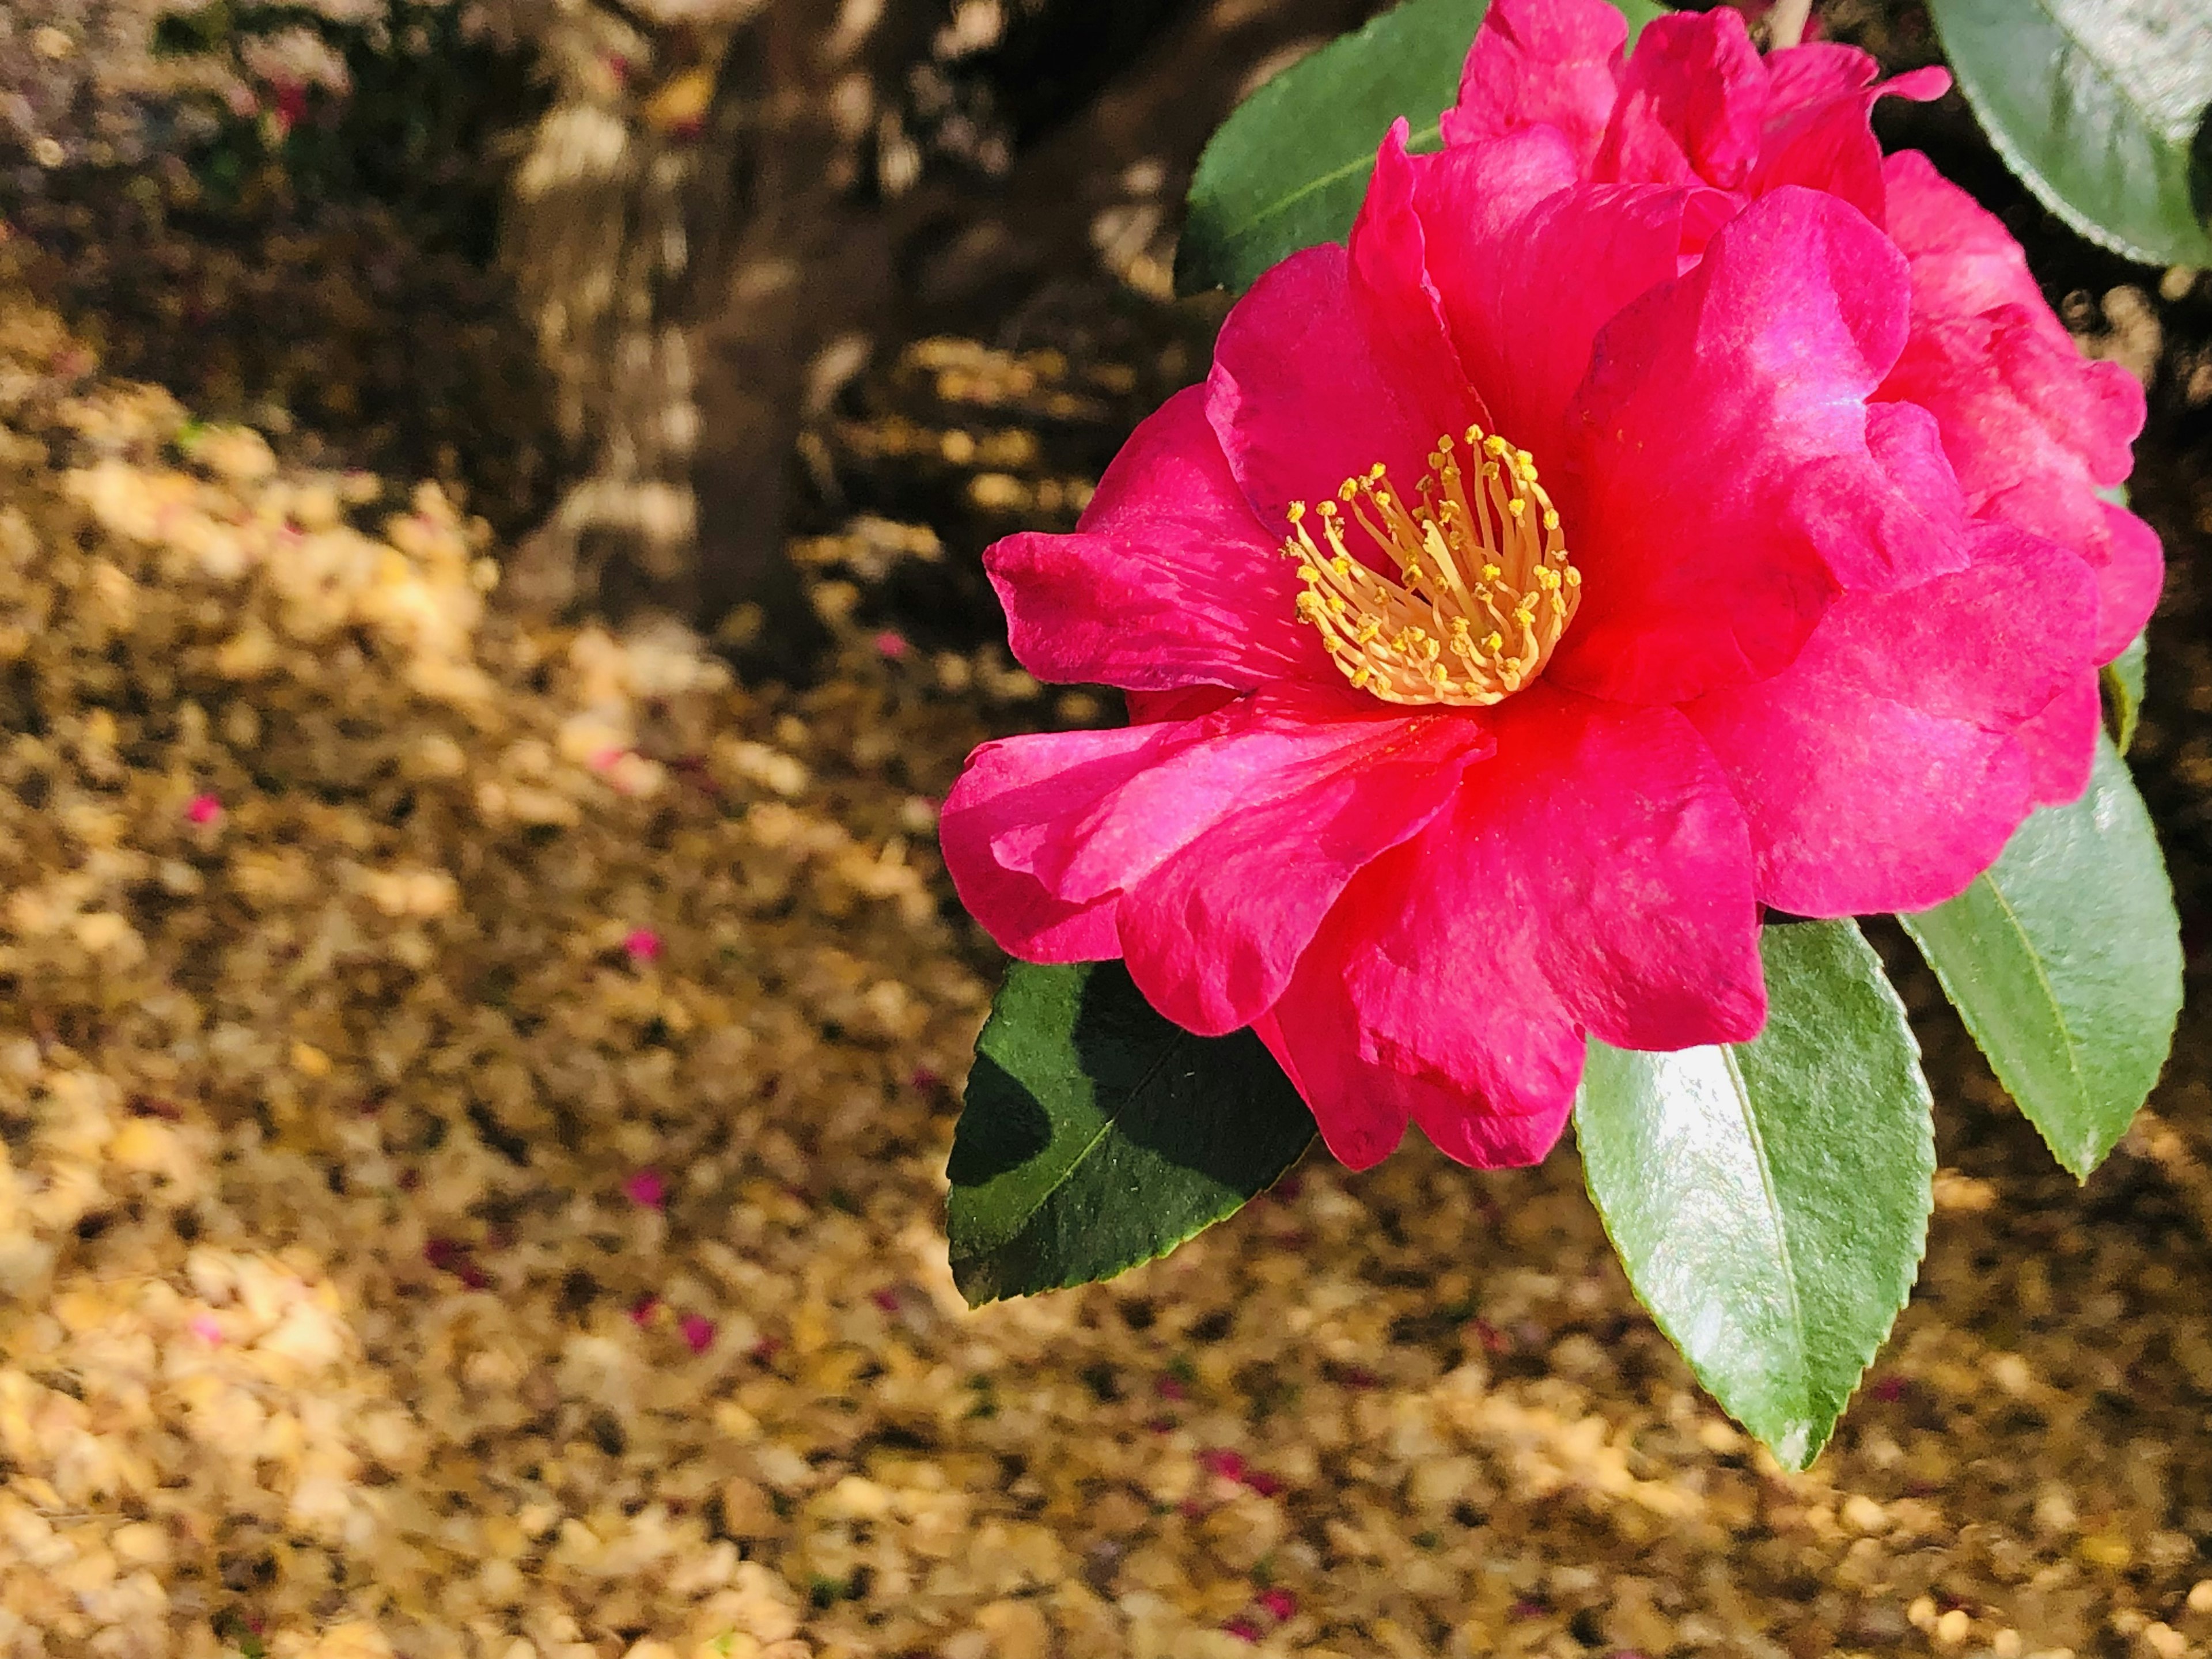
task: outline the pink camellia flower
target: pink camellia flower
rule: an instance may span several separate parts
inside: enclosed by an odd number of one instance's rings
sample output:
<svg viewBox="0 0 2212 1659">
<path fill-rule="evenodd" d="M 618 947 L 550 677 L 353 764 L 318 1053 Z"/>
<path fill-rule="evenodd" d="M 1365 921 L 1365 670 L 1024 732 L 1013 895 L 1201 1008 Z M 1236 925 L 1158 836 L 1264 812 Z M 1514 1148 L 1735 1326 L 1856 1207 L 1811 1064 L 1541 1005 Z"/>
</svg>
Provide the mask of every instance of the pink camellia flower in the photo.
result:
<svg viewBox="0 0 2212 1659">
<path fill-rule="evenodd" d="M 1384 1157 L 1413 1121 L 1451 1157 L 1484 1166 L 1540 1158 L 1569 1113 L 1588 1038 L 1656 1051 L 1751 1038 L 1764 1024 L 1761 908 L 1822 917 L 1928 907 L 1960 891 L 2037 805 L 2074 799 L 2086 782 L 2098 721 L 2097 672 L 2146 620 L 2161 573 L 2155 538 L 2095 492 L 2124 475 L 2143 399 L 2123 371 L 2080 360 L 1998 224 L 1913 155 L 1882 160 L 1867 121 L 1880 91 L 1933 95 L 1940 71 L 1876 88 L 1865 55 L 1829 44 L 1758 56 L 1734 11 L 1660 18 L 1626 57 L 1621 15 L 1601 0 L 1494 0 L 1473 48 L 1441 155 L 1409 155 L 1404 123 L 1386 139 L 1348 245 L 1305 250 L 1265 275 L 1229 315 L 1207 382 L 1178 394 L 1137 430 L 1072 536 L 1016 535 L 987 556 L 1018 658 L 1040 679 L 1123 687 L 1129 727 L 1017 738 L 978 749 L 945 807 L 940 841 L 963 902 L 1010 953 L 1040 963 L 1121 958 L 1152 1005 L 1195 1033 L 1254 1028 L 1311 1106 L 1331 1151 L 1357 1168 Z"/>
</svg>

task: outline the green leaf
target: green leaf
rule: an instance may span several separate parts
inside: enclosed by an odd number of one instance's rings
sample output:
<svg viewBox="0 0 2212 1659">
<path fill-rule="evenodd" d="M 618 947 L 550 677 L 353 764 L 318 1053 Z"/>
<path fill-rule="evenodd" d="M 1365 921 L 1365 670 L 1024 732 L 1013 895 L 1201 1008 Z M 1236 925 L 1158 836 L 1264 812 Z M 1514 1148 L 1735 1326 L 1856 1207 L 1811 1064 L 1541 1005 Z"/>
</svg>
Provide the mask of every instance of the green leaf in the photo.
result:
<svg viewBox="0 0 2212 1659">
<path fill-rule="evenodd" d="M 1849 921 L 1768 926 L 1761 939 L 1771 1004 L 1766 1028 L 1751 1043 L 1657 1054 L 1625 1052 L 1592 1042 L 1575 1122 L 1588 1185 L 1638 1295 L 1718 1403 L 1792 1468 L 1804 1468 L 1818 1453 L 1909 1294 L 1924 1246 L 1935 1167 L 1930 1097 L 1905 1013 L 1873 951 Z"/>
<path fill-rule="evenodd" d="M 2212 240 L 2194 209 L 2190 148 L 2212 98 L 2212 27 L 2206 27 L 2202 0 L 1929 0 L 1929 10 L 1961 88 L 2000 155 L 2053 212 L 2092 240 L 2138 260 L 2166 264 L 2212 263 Z"/>
<path fill-rule="evenodd" d="M 1213 1040 L 1192 1036 L 1151 1009 L 1119 962 L 1066 966 L 1012 964 L 981 1037 L 949 1163 L 948 1235 L 953 1277 L 970 1304 L 1105 1279 L 1159 1255 L 1231 1213 L 1281 1176 L 1312 1141 L 1316 1129 L 1308 1109 L 1257 1039 L 1247 1031 Z"/>
<path fill-rule="evenodd" d="M 1411 0 L 1297 63 L 1256 90 L 1216 132 L 1201 157 L 1188 195 L 1187 222 L 1177 249 L 1176 279 L 1180 294 L 1220 286 L 1239 293 L 1267 269 L 1297 250 L 1346 236 L 1363 197 L 1377 149 L 1393 121 L 1403 115 L 1412 122 L 1414 149 L 1440 146 L 1439 113 L 1455 101 L 1460 70 L 1485 9 L 1485 0 Z M 1613 0 L 1630 21 L 1632 37 L 1665 9 L 1648 0 Z"/>
<path fill-rule="evenodd" d="M 2084 1179 L 2109 1152 L 2154 1086 L 2167 1055 L 2182 998 L 2182 955 L 2172 895 L 2149 817 L 2116 749 L 2101 741 L 2089 786 L 2077 802 L 2035 812 L 2019 830 L 1998 861 L 1958 897 L 1938 908 L 1901 918 L 2000 1079 L 2065 1168 Z"/>
<path fill-rule="evenodd" d="M 2100 671 L 2115 744 L 2124 756 L 2132 745 L 2145 690 L 2147 657 L 2147 633 L 2139 635 L 2117 658 Z"/>
</svg>

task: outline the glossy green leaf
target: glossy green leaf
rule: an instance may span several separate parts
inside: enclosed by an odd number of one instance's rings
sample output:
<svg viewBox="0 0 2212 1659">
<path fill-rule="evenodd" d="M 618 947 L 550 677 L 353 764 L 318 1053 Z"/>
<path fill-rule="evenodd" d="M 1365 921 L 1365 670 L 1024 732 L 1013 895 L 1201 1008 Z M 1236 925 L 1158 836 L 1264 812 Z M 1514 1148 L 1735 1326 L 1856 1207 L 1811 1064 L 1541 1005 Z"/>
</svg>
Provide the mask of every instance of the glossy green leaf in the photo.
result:
<svg viewBox="0 0 2212 1659">
<path fill-rule="evenodd" d="M 2078 802 L 2036 812 L 2021 826 L 1997 862 L 1957 898 L 1934 909 L 1901 917 L 1998 1076 L 2065 1168 L 2085 1179 L 2118 1140 L 2157 1080 L 2168 1053 L 2182 997 L 2182 956 L 2171 888 L 2148 814 L 2116 749 L 2100 741 L 2091 782 Z"/>
<path fill-rule="evenodd" d="M 2101 671 L 2101 681 L 2112 735 L 2120 752 L 2124 755 L 2132 745 L 2145 690 L 2147 659 L 2147 634 L 2140 634 L 2124 651 Z"/>
<path fill-rule="evenodd" d="M 1905 1013 L 1873 951 L 1849 921 L 1768 926 L 1761 940 L 1771 1005 L 1766 1029 L 1751 1043 L 1662 1054 L 1628 1053 L 1592 1042 L 1575 1121 L 1587 1182 L 1638 1295 L 1717 1401 L 1791 1468 L 1804 1468 L 1818 1453 L 1909 1293 L 1924 1247 L 1934 1167 L 1931 1100 Z"/>
<path fill-rule="evenodd" d="M 1285 1173 L 1315 1137 L 1313 1117 L 1261 1044 L 1247 1031 L 1213 1040 L 1191 1036 L 1153 1012 L 1119 962 L 1064 966 L 1012 964 L 981 1037 L 949 1163 L 948 1235 L 953 1277 L 970 1304 L 1105 1279 L 1161 1255 L 1233 1212 Z"/>
<path fill-rule="evenodd" d="M 1256 90 L 1216 132 L 1201 157 L 1188 198 L 1188 220 L 1176 252 L 1176 286 L 1185 295 L 1218 286 L 1239 293 L 1270 266 L 1299 249 L 1345 237 L 1354 218 L 1379 146 L 1393 121 L 1403 115 L 1412 123 L 1413 149 L 1433 149 L 1441 143 L 1439 113 L 1455 101 L 1462 64 L 1485 9 L 1485 0 L 1411 0 L 1297 63 Z M 1613 0 L 1630 21 L 1632 35 L 1665 9 L 1647 0 Z"/>
<path fill-rule="evenodd" d="M 2055 213 L 2087 237 L 2133 258 L 2157 264 L 2212 264 L 2212 242 L 2192 201 L 2191 145 L 2212 100 L 2212 15 L 2202 0 L 1929 0 L 1929 9 L 1954 72 L 1988 136 L 2007 163 Z"/>
</svg>

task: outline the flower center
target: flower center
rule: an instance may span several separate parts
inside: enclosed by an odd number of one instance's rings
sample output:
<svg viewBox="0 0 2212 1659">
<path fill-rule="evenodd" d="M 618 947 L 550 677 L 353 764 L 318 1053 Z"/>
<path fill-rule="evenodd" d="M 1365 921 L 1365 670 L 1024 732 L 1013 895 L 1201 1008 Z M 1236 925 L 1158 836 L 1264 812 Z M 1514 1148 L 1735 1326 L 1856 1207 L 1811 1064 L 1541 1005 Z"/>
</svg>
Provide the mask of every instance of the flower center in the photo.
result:
<svg viewBox="0 0 2212 1659">
<path fill-rule="evenodd" d="M 1540 674 L 1578 607 L 1581 580 L 1563 544 L 1559 519 L 1528 453 L 1474 426 L 1467 434 L 1465 460 L 1450 434 L 1440 439 L 1414 502 L 1394 494 L 1382 464 L 1351 479 L 1311 514 L 1302 501 L 1287 510 L 1292 532 L 1281 550 L 1299 561 L 1298 617 L 1316 628 L 1336 664 L 1353 685 L 1389 702 L 1480 706 L 1498 703 Z M 1361 534 L 1398 568 L 1395 581 L 1354 553 L 1350 537 Z M 1316 518 L 1326 551 L 1310 528 Z"/>
</svg>

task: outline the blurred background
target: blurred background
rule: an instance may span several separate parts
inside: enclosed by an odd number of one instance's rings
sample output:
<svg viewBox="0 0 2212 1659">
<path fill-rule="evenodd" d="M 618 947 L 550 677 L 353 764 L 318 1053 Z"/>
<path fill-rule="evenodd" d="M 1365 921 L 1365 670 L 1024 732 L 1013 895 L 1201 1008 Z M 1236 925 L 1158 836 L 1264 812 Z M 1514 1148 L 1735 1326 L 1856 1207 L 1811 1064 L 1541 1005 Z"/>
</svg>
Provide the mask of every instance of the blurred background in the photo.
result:
<svg viewBox="0 0 2212 1659">
<path fill-rule="evenodd" d="M 1380 8 L 1364 0 L 8 0 L 0 12 L 0 1652 L 592 1659 L 1243 1654 L 2191 1655 L 2212 1651 L 2212 1153 L 2203 1018 L 2192 1005 L 2151 1112 L 2085 1189 L 2053 1169 L 1898 935 L 1877 937 L 1911 1001 L 1938 1092 L 1938 1216 L 1920 1292 L 1820 1466 L 1786 1477 L 1722 1418 L 1634 1306 L 1563 1146 L 1542 1170 L 1475 1176 L 1418 1147 L 1358 1177 L 1319 1158 L 1231 1224 L 1110 1285 L 968 1314 L 943 1266 L 941 1169 L 969 1050 L 999 969 L 936 862 L 933 805 L 984 737 L 1119 717 L 1098 692 L 1038 686 L 1010 659 L 978 555 L 1012 529 L 1067 529 L 1134 422 L 1203 370 L 1225 301 L 1171 296 L 1178 206 L 1207 134 L 1253 86 Z M 2003 171 L 1958 95 L 1876 110 L 1886 144 L 1921 149 L 2005 219 L 2082 349 L 2126 364 L 2150 393 L 2131 501 L 2165 537 L 2171 567 L 2133 762 L 2166 841 L 2199 988 L 2212 839 L 2212 657 L 2198 576 L 2212 525 L 2212 278 L 2134 265 L 2075 238 Z M 1926 17 L 1905 0 L 1833 0 L 1820 26 L 1899 70 L 1940 59 Z"/>
</svg>

